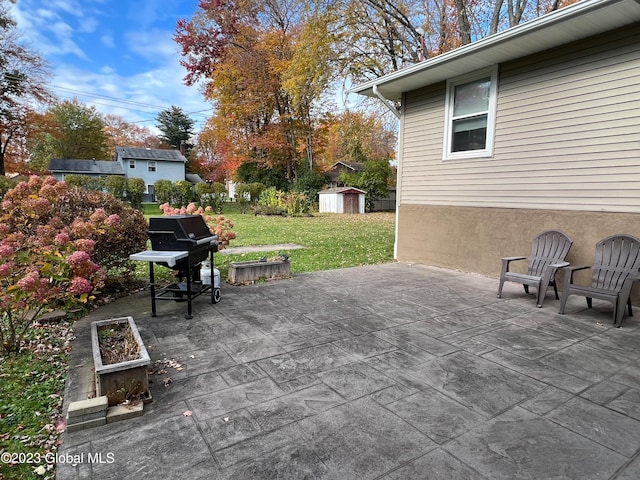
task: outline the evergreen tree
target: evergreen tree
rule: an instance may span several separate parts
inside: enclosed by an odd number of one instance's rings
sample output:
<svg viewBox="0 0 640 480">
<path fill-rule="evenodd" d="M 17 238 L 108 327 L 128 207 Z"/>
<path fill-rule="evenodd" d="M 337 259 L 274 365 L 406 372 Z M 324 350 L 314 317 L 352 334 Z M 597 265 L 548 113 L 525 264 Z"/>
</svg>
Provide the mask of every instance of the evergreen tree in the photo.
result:
<svg viewBox="0 0 640 480">
<path fill-rule="evenodd" d="M 159 113 L 156 119 L 159 123 L 157 127 L 161 132 L 160 139 L 170 147 L 176 149 L 181 149 L 182 144 L 184 147 L 185 156 L 189 156 L 190 152 L 194 145 L 189 142 L 193 135 L 194 121 L 184 113 L 180 107 L 172 106 L 170 108 Z"/>
</svg>

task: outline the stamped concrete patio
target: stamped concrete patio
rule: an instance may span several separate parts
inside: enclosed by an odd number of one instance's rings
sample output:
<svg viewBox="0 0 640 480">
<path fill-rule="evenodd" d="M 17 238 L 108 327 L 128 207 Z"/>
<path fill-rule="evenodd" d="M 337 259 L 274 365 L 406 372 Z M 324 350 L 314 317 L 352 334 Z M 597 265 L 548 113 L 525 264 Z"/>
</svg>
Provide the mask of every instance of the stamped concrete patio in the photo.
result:
<svg viewBox="0 0 640 480">
<path fill-rule="evenodd" d="M 222 286 L 222 302 L 212 306 L 204 296 L 194 301 L 194 319 L 184 320 L 185 303 L 159 302 L 157 318 L 151 318 L 149 294 L 144 292 L 103 307 L 78 323 L 65 399 L 72 400 L 91 373 L 89 321 L 132 314 L 157 368 L 167 372 L 153 375 L 152 398 L 141 417 L 83 431 L 64 434 L 60 454 L 82 459 L 72 463 L 58 463 L 58 480 L 83 479 L 386 479 L 640 479 L 640 319 L 626 318 L 622 329 L 612 328 L 611 306 L 594 302 L 594 309 L 587 311 L 584 299 L 572 298 L 566 316 L 557 315 L 558 302 L 548 297 L 543 310 L 515 284 L 507 285 L 502 299 L 496 298 L 497 280 L 417 265 L 398 263 L 296 275 L 290 280 L 244 287 Z M 88 462 L 88 455 L 101 453 L 104 463 Z"/>
</svg>

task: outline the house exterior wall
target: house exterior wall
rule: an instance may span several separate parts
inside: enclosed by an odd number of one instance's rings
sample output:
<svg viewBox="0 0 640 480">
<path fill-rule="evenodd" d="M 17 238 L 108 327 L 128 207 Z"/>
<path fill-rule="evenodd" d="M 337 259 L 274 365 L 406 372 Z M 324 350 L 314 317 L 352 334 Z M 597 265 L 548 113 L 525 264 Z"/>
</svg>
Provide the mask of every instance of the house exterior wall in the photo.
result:
<svg viewBox="0 0 640 480">
<path fill-rule="evenodd" d="M 474 272 L 493 277 L 499 277 L 501 264 L 500 257 L 530 254 L 532 237 L 545 230 L 558 229 L 569 235 L 574 242 L 567 260 L 573 264 L 594 265 L 595 243 L 610 235 L 625 233 L 640 237 L 640 213 L 622 213 L 583 211 L 467 207 L 428 205 L 401 205 L 398 214 L 398 227 L 401 233 L 398 237 L 398 257 L 400 261 L 422 263 L 447 268 Z M 520 271 L 526 271 L 526 261 L 521 266 Z M 588 280 L 590 274 L 587 270 L 586 275 L 583 279 Z"/>
<path fill-rule="evenodd" d="M 146 193 L 149 193 L 148 188 L 154 184 L 158 180 L 168 180 L 172 182 L 181 181 L 185 180 L 185 165 L 183 162 L 175 161 L 152 160 L 142 159 L 136 159 L 122 158 L 121 161 L 123 169 L 127 178 L 142 178 L 147 188 Z M 149 172 L 149 162 L 155 162 L 156 168 L 155 172 Z M 134 162 L 136 168 L 130 168 L 130 161 Z"/>
<path fill-rule="evenodd" d="M 401 203 L 417 204 L 464 205 L 472 206 L 640 212 L 640 161 L 640 37 L 626 29 L 611 35 L 500 66 L 494 157 L 442 161 L 442 153 L 445 83 L 407 94 L 405 99 L 404 134 L 402 149 L 403 170 Z"/>
<path fill-rule="evenodd" d="M 405 94 L 401 127 L 397 256 L 399 260 L 425 263 L 498 276 L 500 256 L 528 253 L 532 237 L 544 229 L 559 228 L 574 238 L 571 262 L 592 264 L 595 242 L 616 232 L 640 236 L 640 39 L 637 34 L 639 24 L 629 27 L 550 51 L 500 65 L 494 155 L 490 158 L 442 160 L 446 86 L 444 82 Z"/>
</svg>

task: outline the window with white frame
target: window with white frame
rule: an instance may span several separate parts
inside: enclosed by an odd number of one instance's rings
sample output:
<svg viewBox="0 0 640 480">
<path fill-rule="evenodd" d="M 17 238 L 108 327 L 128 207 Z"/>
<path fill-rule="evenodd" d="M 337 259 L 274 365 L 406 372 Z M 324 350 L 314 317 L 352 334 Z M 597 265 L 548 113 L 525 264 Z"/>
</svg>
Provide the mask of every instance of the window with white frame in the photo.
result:
<svg viewBox="0 0 640 480">
<path fill-rule="evenodd" d="M 129 163 L 129 168 L 131 169 L 135 169 L 135 160 L 130 160 Z"/>
<path fill-rule="evenodd" d="M 493 141 L 495 126 L 496 96 L 497 88 L 497 67 L 474 75 L 451 80 L 447 84 L 445 130 L 443 152 L 443 159 L 483 157 L 493 156 Z"/>
<path fill-rule="evenodd" d="M 157 166 L 155 161 L 148 161 L 148 171 L 151 172 L 155 172 Z"/>
</svg>

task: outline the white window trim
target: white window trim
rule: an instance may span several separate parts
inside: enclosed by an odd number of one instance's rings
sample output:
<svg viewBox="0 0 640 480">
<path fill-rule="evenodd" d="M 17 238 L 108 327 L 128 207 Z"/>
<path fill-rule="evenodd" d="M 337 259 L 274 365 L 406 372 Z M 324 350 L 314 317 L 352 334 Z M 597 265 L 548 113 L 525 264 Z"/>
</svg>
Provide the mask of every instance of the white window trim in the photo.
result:
<svg viewBox="0 0 640 480">
<path fill-rule="evenodd" d="M 152 173 L 157 171 L 157 162 L 155 161 L 148 161 L 147 164 L 147 170 Z M 153 168 L 153 170 L 150 169 Z"/>
<path fill-rule="evenodd" d="M 131 169 L 135 169 L 136 165 L 135 164 L 135 160 L 129 160 L 129 168 Z"/>
<path fill-rule="evenodd" d="M 477 71 L 472 74 L 454 78 L 447 81 L 445 103 L 445 119 L 443 145 L 443 160 L 493 157 L 497 100 L 498 65 L 488 69 Z M 452 139 L 453 113 L 454 104 L 453 99 L 454 88 L 458 85 L 462 84 L 485 77 L 490 74 L 490 94 L 487 121 L 487 132 L 486 145 L 485 149 L 459 152 L 451 152 Z"/>
</svg>

